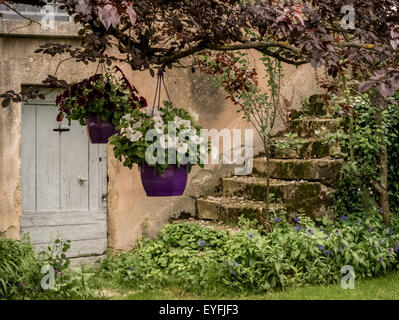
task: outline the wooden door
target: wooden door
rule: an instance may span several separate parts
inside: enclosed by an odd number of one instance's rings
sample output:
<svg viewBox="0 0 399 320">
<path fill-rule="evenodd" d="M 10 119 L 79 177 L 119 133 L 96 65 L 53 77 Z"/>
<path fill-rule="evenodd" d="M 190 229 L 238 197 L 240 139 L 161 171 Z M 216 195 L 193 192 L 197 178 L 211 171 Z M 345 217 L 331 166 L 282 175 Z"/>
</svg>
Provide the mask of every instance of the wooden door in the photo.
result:
<svg viewBox="0 0 399 320">
<path fill-rule="evenodd" d="M 32 243 L 39 250 L 47 247 L 49 242 L 59 238 L 71 240 L 71 248 L 67 256 L 74 257 L 104 254 L 107 244 L 107 229 L 106 208 L 107 186 L 106 145 L 100 144 L 90 144 L 86 132 L 86 128 L 81 126 L 75 121 L 69 126 L 65 119 L 61 124 L 56 121 L 57 112 L 55 108 L 55 94 L 49 94 L 45 100 L 35 100 L 23 105 L 22 120 L 22 234 L 28 233 Z"/>
</svg>

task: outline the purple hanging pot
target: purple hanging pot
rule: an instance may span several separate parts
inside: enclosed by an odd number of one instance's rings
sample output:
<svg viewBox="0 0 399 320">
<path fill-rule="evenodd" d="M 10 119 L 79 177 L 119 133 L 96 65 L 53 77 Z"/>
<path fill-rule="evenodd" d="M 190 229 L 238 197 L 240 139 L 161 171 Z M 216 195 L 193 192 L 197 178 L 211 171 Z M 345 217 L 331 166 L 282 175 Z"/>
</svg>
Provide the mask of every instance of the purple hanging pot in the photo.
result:
<svg viewBox="0 0 399 320">
<path fill-rule="evenodd" d="M 152 197 L 176 196 L 180 196 L 184 193 L 187 182 L 188 174 L 187 169 L 187 165 L 181 165 L 180 168 L 176 165 L 169 165 L 165 171 L 161 174 L 159 174 L 155 167 L 147 164 L 144 164 L 139 166 L 142 184 L 146 192 L 147 196 Z"/>
<path fill-rule="evenodd" d="M 87 133 L 90 140 L 92 144 L 98 144 L 102 143 L 103 144 L 108 143 L 108 138 L 115 134 L 119 134 L 121 131 L 115 130 L 115 126 L 111 123 L 103 120 L 97 115 L 91 115 L 86 118 L 87 129 Z"/>
</svg>

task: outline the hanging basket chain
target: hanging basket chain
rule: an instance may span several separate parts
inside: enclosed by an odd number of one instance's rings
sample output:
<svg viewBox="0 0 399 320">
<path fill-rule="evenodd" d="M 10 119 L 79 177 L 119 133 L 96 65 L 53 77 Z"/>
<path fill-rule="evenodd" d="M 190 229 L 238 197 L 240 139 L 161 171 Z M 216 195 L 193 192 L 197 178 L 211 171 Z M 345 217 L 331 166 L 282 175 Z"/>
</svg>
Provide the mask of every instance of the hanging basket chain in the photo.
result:
<svg viewBox="0 0 399 320">
<path fill-rule="evenodd" d="M 154 115 L 155 108 L 157 108 L 157 110 L 159 110 L 161 105 L 161 98 L 162 84 L 164 88 L 167 95 L 168 101 L 171 101 L 170 96 L 165 83 L 164 76 L 164 72 L 162 68 L 159 68 L 157 75 L 157 81 L 156 88 L 153 105 L 152 111 L 152 115 Z M 157 106 L 156 107 L 156 103 L 157 101 Z"/>
</svg>

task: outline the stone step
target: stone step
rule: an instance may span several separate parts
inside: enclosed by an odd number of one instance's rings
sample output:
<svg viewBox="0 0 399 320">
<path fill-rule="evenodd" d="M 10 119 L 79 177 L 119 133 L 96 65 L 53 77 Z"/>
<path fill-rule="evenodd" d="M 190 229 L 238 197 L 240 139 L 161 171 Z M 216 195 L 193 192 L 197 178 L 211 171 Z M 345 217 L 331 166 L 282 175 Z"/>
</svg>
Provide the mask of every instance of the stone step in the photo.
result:
<svg viewBox="0 0 399 320">
<path fill-rule="evenodd" d="M 292 201 L 296 202 L 320 196 L 321 195 L 328 195 L 332 193 L 333 189 L 324 185 L 319 182 L 300 181 L 292 180 L 294 181 L 289 181 L 277 179 L 269 179 L 270 187 L 270 193 L 274 194 L 274 199 L 278 202 L 285 203 L 288 201 Z M 266 197 L 267 183 L 267 179 L 259 177 L 250 177 L 236 176 L 238 177 L 222 178 L 222 192 L 224 196 L 240 196 L 246 199 L 258 201 L 265 201 Z"/>
<path fill-rule="evenodd" d="M 296 212 L 300 209 L 309 216 L 315 218 L 331 213 L 332 204 L 331 195 L 335 190 L 318 182 L 300 181 L 289 181 L 274 179 L 270 179 L 270 193 L 273 194 L 273 199 L 279 203 L 283 203 L 288 212 Z M 222 190 L 224 197 L 240 195 L 246 199 L 257 201 L 265 201 L 267 188 L 267 179 L 256 177 L 233 177 L 222 179 Z"/>
<path fill-rule="evenodd" d="M 198 219 L 202 219 L 217 220 L 229 223 L 236 223 L 239 216 L 243 215 L 248 218 L 257 219 L 265 212 L 265 203 L 262 201 L 256 201 L 248 200 L 243 198 L 235 197 L 223 198 L 225 197 L 210 197 L 206 198 L 200 198 L 196 200 Z M 271 204 L 269 211 L 274 211 L 282 208 L 281 204 Z"/>
<path fill-rule="evenodd" d="M 312 139 L 305 139 L 298 149 L 280 147 L 273 145 L 271 147 L 271 157 L 277 159 L 317 159 L 327 157 L 334 154 L 336 147 L 323 142 L 323 141 Z M 275 139 L 283 144 L 286 139 L 284 138 Z"/>
<path fill-rule="evenodd" d="M 338 120 L 330 118 L 306 118 L 304 119 L 297 119 L 292 121 L 290 125 L 290 132 L 299 134 L 297 136 L 304 138 L 313 137 L 317 139 L 320 139 L 324 137 L 329 133 L 336 131 L 338 128 Z"/>
<path fill-rule="evenodd" d="M 328 159 L 310 159 L 306 160 L 300 159 L 270 159 L 270 177 L 275 179 L 296 180 L 300 180 L 317 181 L 329 186 L 336 186 L 338 182 L 340 173 L 341 161 Z M 266 177 L 266 159 L 262 158 L 256 158 L 254 161 L 254 170 L 253 172 L 255 176 Z"/>
<path fill-rule="evenodd" d="M 318 117 L 327 115 L 328 111 L 323 98 L 323 95 L 317 94 L 310 96 L 308 100 L 303 102 L 301 110 L 295 110 L 295 109 L 290 111 L 290 121 L 303 117 L 315 116 Z"/>
</svg>

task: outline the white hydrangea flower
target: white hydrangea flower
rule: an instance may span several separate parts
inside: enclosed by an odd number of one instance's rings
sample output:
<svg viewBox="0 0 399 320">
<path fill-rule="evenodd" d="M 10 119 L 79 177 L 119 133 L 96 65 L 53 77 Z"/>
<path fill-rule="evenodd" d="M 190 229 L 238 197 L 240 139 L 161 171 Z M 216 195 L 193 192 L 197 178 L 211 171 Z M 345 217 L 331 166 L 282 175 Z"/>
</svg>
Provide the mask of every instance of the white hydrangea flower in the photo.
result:
<svg viewBox="0 0 399 320">
<path fill-rule="evenodd" d="M 133 133 L 129 139 L 132 143 L 137 142 L 142 136 L 143 138 L 143 134 L 139 131 L 137 131 Z"/>
<path fill-rule="evenodd" d="M 189 107 L 189 111 L 188 111 L 190 115 L 193 119 L 194 121 L 198 121 L 199 117 L 199 116 L 195 111 L 190 108 Z"/>
<path fill-rule="evenodd" d="M 164 114 L 163 112 L 157 109 L 156 108 L 155 111 L 153 107 L 146 107 L 145 110 L 145 112 L 148 117 L 155 116 L 163 116 Z"/>
<path fill-rule="evenodd" d="M 125 131 L 125 135 L 129 140 L 131 136 L 134 132 L 134 131 L 131 126 L 130 126 L 126 128 Z"/>
<path fill-rule="evenodd" d="M 202 154 L 206 153 L 207 150 L 205 146 L 201 145 L 200 148 L 200 153 Z"/>
<path fill-rule="evenodd" d="M 178 128 L 180 127 L 182 123 L 181 124 L 182 119 L 180 117 L 176 116 L 174 117 L 174 121 L 175 123 L 177 128 Z"/>
<path fill-rule="evenodd" d="M 162 135 L 159 139 L 159 142 L 162 149 L 167 149 L 167 137 L 166 135 Z"/>
<path fill-rule="evenodd" d="M 176 148 L 178 153 L 183 154 L 185 154 L 186 153 L 188 149 L 188 145 L 186 143 L 180 142 L 178 143 Z"/>
<path fill-rule="evenodd" d="M 132 120 L 131 119 L 131 115 L 130 114 L 126 114 L 126 115 L 122 117 L 124 119 L 128 121 Z"/>
<path fill-rule="evenodd" d="M 180 122 L 183 127 L 185 128 L 189 128 L 191 127 L 191 123 L 190 120 L 183 120 L 183 118 Z"/>
<path fill-rule="evenodd" d="M 177 137 L 168 135 L 168 147 L 171 148 L 176 148 L 178 141 Z"/>
<path fill-rule="evenodd" d="M 163 124 L 163 120 L 161 116 L 159 115 L 155 115 L 153 118 L 153 119 L 156 123 L 160 123 Z"/>
<path fill-rule="evenodd" d="M 163 123 L 158 122 L 156 123 L 155 123 L 154 127 L 157 133 L 159 134 L 164 133 L 165 127 Z"/>
<path fill-rule="evenodd" d="M 154 111 L 154 115 L 157 116 L 161 116 L 165 115 L 163 112 L 157 109 Z"/>
<path fill-rule="evenodd" d="M 152 109 L 152 107 L 146 107 L 145 109 L 145 113 L 148 117 L 152 116 L 153 107 Z"/>
<path fill-rule="evenodd" d="M 162 135 L 160 138 L 160 142 L 161 148 L 165 149 L 170 148 L 176 148 L 177 143 L 177 137 L 175 137 L 168 135 Z"/>
<path fill-rule="evenodd" d="M 141 120 L 137 122 L 132 125 L 132 128 L 135 129 L 139 128 L 142 124 L 142 121 Z"/>
<path fill-rule="evenodd" d="M 194 136 L 190 136 L 190 140 L 194 143 L 197 144 L 201 144 L 204 140 L 204 138 L 200 136 L 196 135 L 192 135 Z"/>
</svg>

